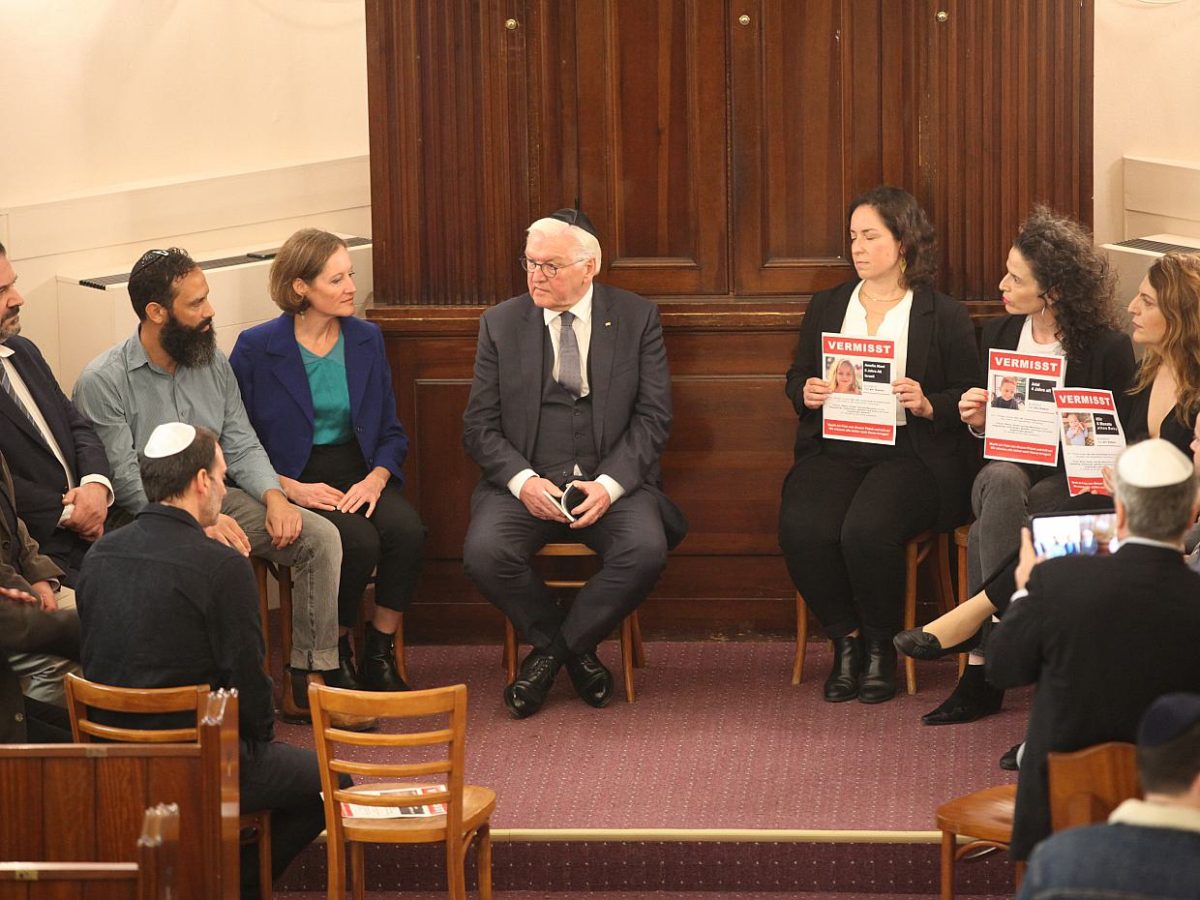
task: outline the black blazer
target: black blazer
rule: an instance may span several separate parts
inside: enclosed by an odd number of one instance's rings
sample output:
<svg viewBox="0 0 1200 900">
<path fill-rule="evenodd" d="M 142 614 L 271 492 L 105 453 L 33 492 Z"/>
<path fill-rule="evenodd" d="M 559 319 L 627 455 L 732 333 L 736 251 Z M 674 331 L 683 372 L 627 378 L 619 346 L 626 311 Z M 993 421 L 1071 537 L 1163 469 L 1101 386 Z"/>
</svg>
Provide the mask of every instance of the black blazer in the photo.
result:
<svg viewBox="0 0 1200 900">
<path fill-rule="evenodd" d="M 0 390 L 0 449 L 9 463 L 17 506 L 30 533 L 47 554 L 57 554 L 54 535 L 62 510 L 62 497 L 68 488 L 62 466 L 38 430 L 18 408 L 8 393 Z M 111 471 L 102 443 L 90 423 L 62 392 L 49 367 L 35 345 L 25 338 L 13 336 L 4 343 L 15 352 L 9 359 L 27 386 L 41 414 L 52 432 L 77 483 L 83 475 L 95 474 L 111 477 Z"/>
<path fill-rule="evenodd" d="M 967 432 L 959 417 L 957 405 L 962 393 L 974 386 L 979 367 L 973 328 L 966 307 L 950 297 L 927 289 L 915 290 L 909 322 L 906 375 L 920 383 L 933 408 L 933 419 L 926 419 L 907 413 L 907 426 L 915 451 L 931 471 L 939 491 L 939 529 L 954 528 L 964 520 L 967 499 L 969 451 L 962 442 Z M 796 463 L 822 451 L 822 409 L 810 410 L 803 404 L 803 386 L 808 377 L 823 377 L 821 332 L 840 332 L 855 281 L 813 295 L 803 320 L 794 363 L 788 370 L 786 390 L 799 417 L 794 449 Z"/>
<path fill-rule="evenodd" d="M 1036 843 L 1050 833 L 1046 753 L 1054 751 L 1072 751 L 1106 741 L 1135 741 L 1138 722 L 1145 709 L 1160 695 L 1174 691 L 1200 692 L 1200 575 L 1188 568 L 1179 552 L 1165 548 L 1128 543 L 1111 557 L 1072 556 L 1049 560 L 1034 567 L 1025 597 L 1014 602 L 988 639 L 987 680 L 998 688 L 1008 688 L 1037 683 L 1020 773 L 1011 853 L 1015 859 L 1025 859 Z"/>
</svg>

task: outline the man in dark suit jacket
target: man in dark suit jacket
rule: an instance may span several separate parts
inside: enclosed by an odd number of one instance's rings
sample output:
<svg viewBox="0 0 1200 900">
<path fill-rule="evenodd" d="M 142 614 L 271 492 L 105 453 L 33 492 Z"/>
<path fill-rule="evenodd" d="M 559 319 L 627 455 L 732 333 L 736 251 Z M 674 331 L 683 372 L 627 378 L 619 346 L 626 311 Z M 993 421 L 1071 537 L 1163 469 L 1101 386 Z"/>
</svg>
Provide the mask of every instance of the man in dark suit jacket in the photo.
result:
<svg viewBox="0 0 1200 900">
<path fill-rule="evenodd" d="M 576 210 L 564 210 L 530 225 L 523 263 L 530 290 L 487 311 L 481 318 L 472 389 L 464 417 L 464 446 L 484 472 L 472 498 L 472 518 L 464 550 L 465 570 L 484 595 L 504 612 L 533 647 L 503 699 L 517 719 L 535 713 L 542 705 L 559 667 L 565 663 L 576 691 L 589 704 L 602 708 L 612 696 L 612 677 L 595 655 L 596 644 L 645 598 L 664 567 L 668 548 L 682 539 L 687 524 L 659 488 L 659 458 L 668 437 L 671 418 L 669 374 L 657 306 L 638 295 L 593 282 L 600 267 L 600 249 L 590 222 Z M 565 613 L 529 563 L 533 554 L 550 541 L 583 541 L 604 560 Z M 571 492 L 566 515 L 557 502 L 570 484 L 578 490 Z"/>
<path fill-rule="evenodd" d="M 43 356 L 31 341 L 17 336 L 20 330 L 20 310 L 24 301 L 15 284 L 17 278 L 4 247 L 0 244 L 0 369 L 0 450 L 8 460 L 21 517 L 44 554 L 52 558 L 63 570 L 63 583 L 73 586 L 84 553 L 102 533 L 107 512 L 113 498 L 110 470 L 103 445 L 91 425 L 62 392 Z"/>
<path fill-rule="evenodd" d="M 22 695 L 19 677 L 7 660 L 7 654 L 43 652 L 78 658 L 80 631 L 78 617 L 74 610 L 56 610 L 52 595 L 61 571 L 49 558 L 41 554 L 16 512 L 13 488 L 4 456 L 0 453 L 0 652 L 0 743 L 21 743 L 31 738 L 35 741 L 70 740 L 69 722 L 64 711 L 56 716 L 48 705 L 33 700 L 27 704 Z M 56 726 L 60 733 L 52 734 Z"/>
<path fill-rule="evenodd" d="M 1200 690 L 1200 576 L 1184 563 L 1182 537 L 1197 515 L 1197 482 L 1191 461 L 1167 441 L 1155 439 L 1131 446 L 1120 455 L 1116 467 L 1115 507 L 1121 547 L 1114 556 L 1067 556 L 1037 563 L 1027 529 L 1022 537 L 1022 561 L 1016 574 L 1018 590 L 988 646 L 987 680 L 1002 689 L 1036 682 L 1037 688 L 1021 763 L 1011 853 L 1015 859 L 1026 859 L 1036 843 L 1050 833 L 1047 770 L 1048 752 L 1073 751 L 1107 741 L 1134 741 L 1141 716 L 1156 698 L 1168 692 Z"/>
</svg>

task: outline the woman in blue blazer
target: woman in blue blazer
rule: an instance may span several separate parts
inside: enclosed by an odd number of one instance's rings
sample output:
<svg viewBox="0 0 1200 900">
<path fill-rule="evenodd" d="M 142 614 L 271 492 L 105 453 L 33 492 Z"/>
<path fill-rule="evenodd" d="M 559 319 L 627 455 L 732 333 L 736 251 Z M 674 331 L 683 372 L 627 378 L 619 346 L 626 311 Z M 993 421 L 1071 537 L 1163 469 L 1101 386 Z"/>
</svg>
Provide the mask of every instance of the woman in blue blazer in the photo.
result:
<svg viewBox="0 0 1200 900">
<path fill-rule="evenodd" d="M 344 550 L 338 599 L 342 674 L 371 690 L 408 690 L 394 663 L 394 635 L 416 586 L 425 531 L 418 514 L 401 492 L 408 441 L 398 417 L 381 329 L 354 316 L 355 288 L 350 254 L 340 237 L 312 228 L 293 233 L 280 249 L 269 272 L 271 297 L 284 312 L 279 318 L 243 331 L 230 357 L 248 414 L 290 500 L 329 519 L 339 530 Z M 375 571 L 375 617 L 366 627 L 358 674 L 354 673 L 349 637 L 364 592 Z"/>
</svg>

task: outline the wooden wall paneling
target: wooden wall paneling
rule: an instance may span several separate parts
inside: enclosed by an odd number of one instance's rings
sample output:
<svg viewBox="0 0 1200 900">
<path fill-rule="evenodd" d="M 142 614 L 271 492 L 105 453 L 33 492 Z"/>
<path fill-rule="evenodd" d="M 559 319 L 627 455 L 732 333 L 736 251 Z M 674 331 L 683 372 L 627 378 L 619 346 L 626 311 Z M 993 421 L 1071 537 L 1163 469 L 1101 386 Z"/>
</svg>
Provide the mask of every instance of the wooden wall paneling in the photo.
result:
<svg viewBox="0 0 1200 900">
<path fill-rule="evenodd" d="M 97 811 L 95 794 L 90 790 L 92 763 L 88 759 L 46 758 L 42 766 L 46 784 L 69 784 L 80 785 L 82 789 L 66 794 L 48 790 L 39 806 L 47 824 L 45 854 L 34 859 L 50 861 L 94 860 L 98 838 L 96 824 Z"/>
<path fill-rule="evenodd" d="M 644 294 L 724 294 L 728 292 L 727 195 L 727 124 L 725 114 L 726 34 L 722 0 L 577 0 L 574 38 L 579 191 L 582 205 L 597 227 L 605 257 L 604 276 L 607 282 Z"/>
<path fill-rule="evenodd" d="M 95 766 L 94 773 L 97 845 L 95 861 L 119 862 L 128 860 L 131 846 L 141 831 L 145 808 L 149 805 L 148 776 L 145 759 L 136 757 L 126 758 L 107 758 L 104 766 Z M 130 797 L 138 798 L 136 803 L 129 803 Z"/>
<path fill-rule="evenodd" d="M 0 760 L 0 793 L 6 810 L 22 810 L 22 815 L 0 815 L 0 860 L 35 860 L 44 858 L 46 834 L 40 794 L 44 778 L 25 778 L 28 771 L 20 761 Z"/>
<path fill-rule="evenodd" d="M 855 169 L 855 149 L 844 145 L 845 86 L 840 48 L 848 7 L 839 0 L 809 0 L 803 4 L 781 0 L 734 0 L 730 6 L 730 59 L 734 288 L 735 294 L 802 294 L 832 286 L 850 275 L 845 261 L 844 212 L 847 199 L 842 189 L 846 169 Z M 867 72 L 856 72 L 854 85 L 862 85 L 869 96 L 854 97 L 850 118 L 867 169 L 878 166 L 877 142 L 867 136 L 872 129 L 855 110 L 878 109 L 876 63 Z"/>
</svg>

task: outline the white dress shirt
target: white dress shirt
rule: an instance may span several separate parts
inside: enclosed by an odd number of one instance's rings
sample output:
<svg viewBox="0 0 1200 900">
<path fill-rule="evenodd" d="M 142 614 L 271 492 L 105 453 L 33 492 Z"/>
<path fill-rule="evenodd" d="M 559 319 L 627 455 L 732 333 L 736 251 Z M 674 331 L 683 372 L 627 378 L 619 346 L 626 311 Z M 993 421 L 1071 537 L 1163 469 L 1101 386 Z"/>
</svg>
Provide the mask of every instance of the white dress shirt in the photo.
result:
<svg viewBox="0 0 1200 900">
<path fill-rule="evenodd" d="M 905 377 L 906 371 L 908 330 L 913 298 L 913 291 L 908 289 L 896 305 L 886 312 L 875 335 L 869 334 L 867 326 L 867 312 L 860 299 L 861 281 L 853 289 L 841 327 L 841 334 L 856 337 L 878 337 L 894 341 L 893 381 Z M 896 425 L 901 426 L 906 425 L 905 409 L 897 397 L 896 402 Z"/>
</svg>

